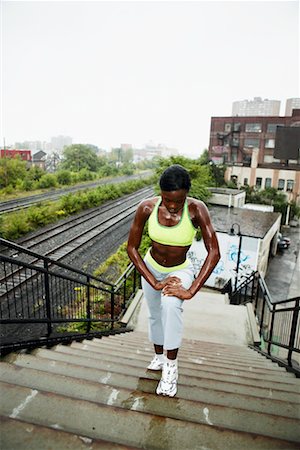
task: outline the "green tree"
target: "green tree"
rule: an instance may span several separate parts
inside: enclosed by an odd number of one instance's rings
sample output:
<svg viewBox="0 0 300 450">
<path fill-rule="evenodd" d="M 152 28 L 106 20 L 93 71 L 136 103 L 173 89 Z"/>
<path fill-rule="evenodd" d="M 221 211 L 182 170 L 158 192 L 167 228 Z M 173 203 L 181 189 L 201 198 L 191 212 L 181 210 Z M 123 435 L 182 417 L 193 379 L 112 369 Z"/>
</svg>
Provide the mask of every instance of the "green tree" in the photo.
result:
<svg viewBox="0 0 300 450">
<path fill-rule="evenodd" d="M 74 172 L 78 172 L 82 169 L 86 169 L 96 173 L 100 166 L 100 162 L 96 153 L 95 154 L 95 150 L 88 145 L 80 144 L 75 144 L 64 148 L 63 154 L 63 161 L 61 164 L 61 169 L 66 169 Z"/>
<path fill-rule="evenodd" d="M 209 167 L 208 165 L 200 165 L 198 160 L 193 160 L 186 157 L 180 156 L 172 156 L 169 158 L 159 160 L 159 165 L 156 169 L 156 173 L 159 178 L 163 171 L 168 167 L 173 164 L 179 164 L 183 166 L 189 173 L 191 178 L 191 189 L 189 195 L 193 197 L 201 200 L 205 202 L 207 201 L 211 194 L 207 188 L 212 185 L 212 179 Z"/>
<path fill-rule="evenodd" d="M 208 164 L 210 160 L 209 159 L 208 151 L 206 148 L 200 156 L 199 159 L 199 164 L 204 165 Z"/>
<path fill-rule="evenodd" d="M 22 161 L 22 160 L 16 157 L 17 158 L 4 158 L 0 159 L 0 188 L 3 188 L 9 186 L 15 187 L 19 180 L 23 180 L 26 176 L 26 161 Z"/>
</svg>

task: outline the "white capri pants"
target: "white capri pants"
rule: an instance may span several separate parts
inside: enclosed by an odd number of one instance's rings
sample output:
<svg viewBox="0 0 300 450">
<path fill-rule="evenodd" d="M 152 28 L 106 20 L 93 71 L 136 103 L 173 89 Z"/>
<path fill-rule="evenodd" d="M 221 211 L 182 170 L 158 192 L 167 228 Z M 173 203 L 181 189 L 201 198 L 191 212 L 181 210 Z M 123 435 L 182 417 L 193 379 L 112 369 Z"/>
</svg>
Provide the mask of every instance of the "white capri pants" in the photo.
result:
<svg viewBox="0 0 300 450">
<path fill-rule="evenodd" d="M 171 350 L 179 348 L 182 340 L 183 324 L 183 319 L 182 317 L 183 309 L 182 305 L 184 301 L 174 296 L 164 296 L 162 292 L 154 289 L 142 276 L 142 287 L 149 311 L 149 340 L 154 344 L 163 346 L 165 350 Z M 191 285 L 194 279 L 194 269 L 189 259 L 179 266 L 169 267 L 160 266 L 152 257 L 149 250 L 144 259 L 144 261 L 149 270 L 159 282 L 170 276 L 175 276 L 181 279 L 182 284 L 184 288 L 188 289 Z"/>
</svg>

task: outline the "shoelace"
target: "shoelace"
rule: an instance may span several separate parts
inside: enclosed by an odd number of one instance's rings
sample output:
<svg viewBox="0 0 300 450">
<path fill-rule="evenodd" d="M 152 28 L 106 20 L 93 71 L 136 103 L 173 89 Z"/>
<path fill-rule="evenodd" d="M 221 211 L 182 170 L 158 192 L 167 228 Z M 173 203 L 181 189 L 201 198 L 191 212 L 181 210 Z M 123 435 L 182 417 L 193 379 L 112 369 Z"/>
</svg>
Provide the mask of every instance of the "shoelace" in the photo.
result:
<svg viewBox="0 0 300 450">
<path fill-rule="evenodd" d="M 164 373 L 163 379 L 165 382 L 170 383 L 174 382 L 174 376 L 176 372 L 177 369 L 176 366 L 170 367 L 169 366 L 166 375 L 166 377 Z"/>
</svg>

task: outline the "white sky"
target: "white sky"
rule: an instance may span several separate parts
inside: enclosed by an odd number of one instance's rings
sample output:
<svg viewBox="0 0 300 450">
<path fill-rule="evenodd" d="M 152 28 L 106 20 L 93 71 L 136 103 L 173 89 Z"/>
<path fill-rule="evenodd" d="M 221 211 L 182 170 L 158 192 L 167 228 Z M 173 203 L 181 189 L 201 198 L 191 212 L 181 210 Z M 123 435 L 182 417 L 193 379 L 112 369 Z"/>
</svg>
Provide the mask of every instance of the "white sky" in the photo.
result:
<svg viewBox="0 0 300 450">
<path fill-rule="evenodd" d="M 232 101 L 259 97 L 281 100 L 281 114 L 284 115 L 286 98 L 299 97 L 299 1 L 203 1 L 183 2 L 161 1 L 155 2 L 49 1 L 19 2 L 2 0 L 2 36 L 1 59 L 2 89 L 2 128 L 1 147 L 5 136 L 6 145 L 25 140 L 48 140 L 60 134 L 72 136 L 74 143 L 91 143 L 107 149 L 129 143 L 138 148 L 151 141 L 173 147 L 191 157 L 199 156 L 209 143 L 210 116 L 231 116 Z"/>
</svg>

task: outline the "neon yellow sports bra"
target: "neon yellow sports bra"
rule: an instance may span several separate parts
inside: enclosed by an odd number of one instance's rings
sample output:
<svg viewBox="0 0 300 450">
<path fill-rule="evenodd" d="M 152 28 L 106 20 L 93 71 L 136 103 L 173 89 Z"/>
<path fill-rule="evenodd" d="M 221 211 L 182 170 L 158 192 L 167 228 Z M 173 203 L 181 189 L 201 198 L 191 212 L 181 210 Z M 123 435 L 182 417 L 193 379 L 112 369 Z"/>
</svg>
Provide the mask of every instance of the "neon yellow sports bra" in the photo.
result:
<svg viewBox="0 0 300 450">
<path fill-rule="evenodd" d="M 164 245 L 177 246 L 189 246 L 192 244 L 194 237 L 196 233 L 196 229 L 192 223 L 189 215 L 188 208 L 188 204 L 186 199 L 181 218 L 179 222 L 175 225 L 170 227 L 168 226 L 161 225 L 158 220 L 158 209 L 161 203 L 161 197 L 159 197 L 157 202 L 152 212 L 149 217 L 148 222 L 148 230 L 149 236 L 151 240 Z"/>
</svg>

